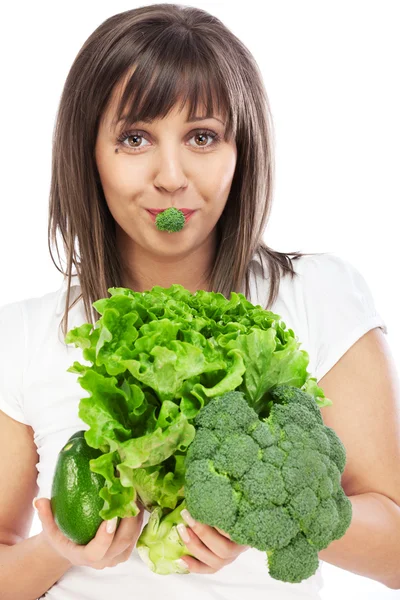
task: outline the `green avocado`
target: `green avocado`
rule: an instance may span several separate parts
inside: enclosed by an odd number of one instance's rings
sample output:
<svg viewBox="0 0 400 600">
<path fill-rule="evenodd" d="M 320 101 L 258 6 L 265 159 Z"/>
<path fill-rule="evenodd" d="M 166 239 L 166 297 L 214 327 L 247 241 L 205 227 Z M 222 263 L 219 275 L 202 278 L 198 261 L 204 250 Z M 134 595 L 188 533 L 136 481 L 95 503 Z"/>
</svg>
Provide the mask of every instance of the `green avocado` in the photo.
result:
<svg viewBox="0 0 400 600">
<path fill-rule="evenodd" d="M 72 435 L 59 453 L 52 484 L 51 503 L 55 523 L 64 535 L 77 544 L 86 544 L 95 536 L 98 529 L 103 520 L 98 513 L 104 507 L 104 501 L 99 495 L 99 491 L 105 486 L 105 480 L 103 476 L 90 470 L 89 461 L 101 455 L 102 451 L 89 446 L 86 441 L 83 430 L 77 432 Z"/>
</svg>

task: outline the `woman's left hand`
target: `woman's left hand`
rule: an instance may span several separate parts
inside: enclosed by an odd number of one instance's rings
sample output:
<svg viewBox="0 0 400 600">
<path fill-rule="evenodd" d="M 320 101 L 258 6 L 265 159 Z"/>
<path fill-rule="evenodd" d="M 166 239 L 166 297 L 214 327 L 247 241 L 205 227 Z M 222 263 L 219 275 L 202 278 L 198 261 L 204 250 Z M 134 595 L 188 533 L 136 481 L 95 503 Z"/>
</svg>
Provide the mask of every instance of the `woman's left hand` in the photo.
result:
<svg viewBox="0 0 400 600">
<path fill-rule="evenodd" d="M 193 556 L 184 555 L 181 559 L 186 563 L 190 572 L 202 574 L 211 574 L 216 572 L 225 566 L 233 562 L 238 556 L 249 548 L 249 546 L 240 545 L 232 541 L 228 534 L 218 529 L 198 522 L 194 520 L 186 509 L 181 512 L 183 519 L 187 522 L 188 526 L 180 524 L 177 528 L 184 544 Z"/>
</svg>

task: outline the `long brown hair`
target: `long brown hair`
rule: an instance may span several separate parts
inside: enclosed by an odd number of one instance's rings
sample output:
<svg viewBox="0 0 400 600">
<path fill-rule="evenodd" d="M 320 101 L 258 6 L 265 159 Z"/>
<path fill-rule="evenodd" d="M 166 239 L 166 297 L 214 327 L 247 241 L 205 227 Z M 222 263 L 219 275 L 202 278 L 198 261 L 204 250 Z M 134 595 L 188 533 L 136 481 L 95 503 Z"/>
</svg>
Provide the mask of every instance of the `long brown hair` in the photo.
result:
<svg viewBox="0 0 400 600">
<path fill-rule="evenodd" d="M 120 13 L 108 18 L 91 34 L 78 53 L 67 77 L 61 97 L 54 129 L 48 231 L 49 251 L 54 264 L 69 280 L 62 323 L 64 336 L 68 331 L 68 311 L 83 297 L 87 321 L 94 323 L 100 316 L 91 305 L 95 300 L 109 296 L 108 288 L 122 286 L 122 263 L 116 249 L 115 222 L 107 206 L 94 157 L 94 152 L 99 124 L 108 107 L 115 86 L 128 79 L 119 103 L 117 119 L 122 119 L 124 129 L 132 122 L 164 117 L 181 97 L 183 106 L 189 101 L 189 119 L 196 114 L 199 105 L 206 106 L 208 116 L 216 109 L 226 115 L 226 139 L 233 135 L 237 145 L 237 163 L 228 199 L 217 225 L 217 252 L 209 278 L 211 289 L 229 298 L 231 290 L 249 295 L 250 262 L 256 253 L 262 265 L 267 264 L 270 281 L 270 293 L 265 308 L 271 307 L 278 294 L 281 275 L 296 276 L 292 261 L 304 255 L 298 251 L 283 253 L 269 248 L 262 238 L 272 207 L 274 176 L 274 133 L 268 98 L 257 63 L 247 48 L 218 18 L 198 8 L 171 4 L 153 4 Z M 67 262 L 67 273 L 54 262 L 51 245 L 55 245 L 60 260 L 57 238 L 58 229 L 61 234 Z M 69 307 L 72 265 L 78 274 L 81 293 Z M 134 65 L 135 69 L 130 78 L 126 77 Z"/>
</svg>

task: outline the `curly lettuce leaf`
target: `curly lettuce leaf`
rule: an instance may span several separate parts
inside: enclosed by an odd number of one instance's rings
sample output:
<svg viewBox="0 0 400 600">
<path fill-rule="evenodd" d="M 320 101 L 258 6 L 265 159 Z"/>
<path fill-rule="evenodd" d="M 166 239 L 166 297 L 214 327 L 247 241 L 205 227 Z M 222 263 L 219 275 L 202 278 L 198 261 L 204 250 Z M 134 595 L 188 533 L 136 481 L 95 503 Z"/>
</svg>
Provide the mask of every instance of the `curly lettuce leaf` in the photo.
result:
<svg viewBox="0 0 400 600">
<path fill-rule="evenodd" d="M 309 357 L 292 330 L 287 328 L 279 315 L 252 304 L 240 293 L 232 292 L 229 300 L 219 293 L 200 290 L 194 294 L 176 283 L 169 288 L 154 286 L 152 290 L 140 293 L 126 288 L 109 288 L 110 297 L 97 300 L 93 305 L 102 317 L 93 325 L 86 323 L 69 331 L 64 341 L 81 348 L 83 357 L 90 364 L 84 365 L 75 361 L 68 371 L 76 373 L 81 387 L 90 393 L 79 401 L 79 417 L 90 426 L 85 435 L 88 444 L 104 453 L 90 463 L 91 470 L 103 475 L 106 483 L 99 495 L 104 499 L 103 518 L 137 515 L 139 498 L 146 507 L 160 506 L 165 510 L 174 509 L 183 496 L 184 457 L 195 433 L 192 422 L 200 409 L 214 397 L 235 390 L 243 391 L 248 402 L 259 414 L 269 406 L 269 388 L 281 384 L 293 385 L 312 393 L 320 406 L 331 404 L 307 369 Z"/>
</svg>

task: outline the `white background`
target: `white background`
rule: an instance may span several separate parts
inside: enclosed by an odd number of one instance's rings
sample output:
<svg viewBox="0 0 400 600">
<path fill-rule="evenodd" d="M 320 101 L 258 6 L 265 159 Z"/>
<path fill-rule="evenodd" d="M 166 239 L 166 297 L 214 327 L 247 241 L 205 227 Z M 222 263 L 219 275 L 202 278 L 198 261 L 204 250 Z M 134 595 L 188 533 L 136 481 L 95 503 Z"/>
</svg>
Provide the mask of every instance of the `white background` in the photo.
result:
<svg viewBox="0 0 400 600">
<path fill-rule="evenodd" d="M 255 57 L 262 71 L 273 114 L 276 140 L 276 189 L 272 216 L 264 237 L 270 246 L 280 251 L 335 252 L 353 263 L 363 274 L 370 286 L 378 309 L 388 327 L 388 340 L 397 363 L 400 358 L 400 324 L 398 316 L 398 266 L 396 254 L 399 237 L 398 227 L 400 136 L 400 101 L 399 68 L 400 46 L 400 3 L 395 0 L 285 1 L 207 2 L 199 0 L 187 4 L 202 8 L 220 18 L 247 46 Z M 50 259 L 47 244 L 47 220 L 51 157 L 51 139 L 55 115 L 64 81 L 79 49 L 94 29 L 110 16 L 152 2 L 94 1 L 79 2 L 70 0 L 68 3 L 20 2 L 2 7 L 0 31 L 2 142 L 1 146 L 2 190 L 0 229 L 1 304 L 44 294 L 59 288 L 62 278 Z M 379 600 L 400 598 L 400 592 L 391 590 L 381 584 L 324 563 L 325 587 L 321 594 L 323 600 L 352 599 Z M 31 534 L 39 533 L 39 524 L 35 518 Z"/>
</svg>

